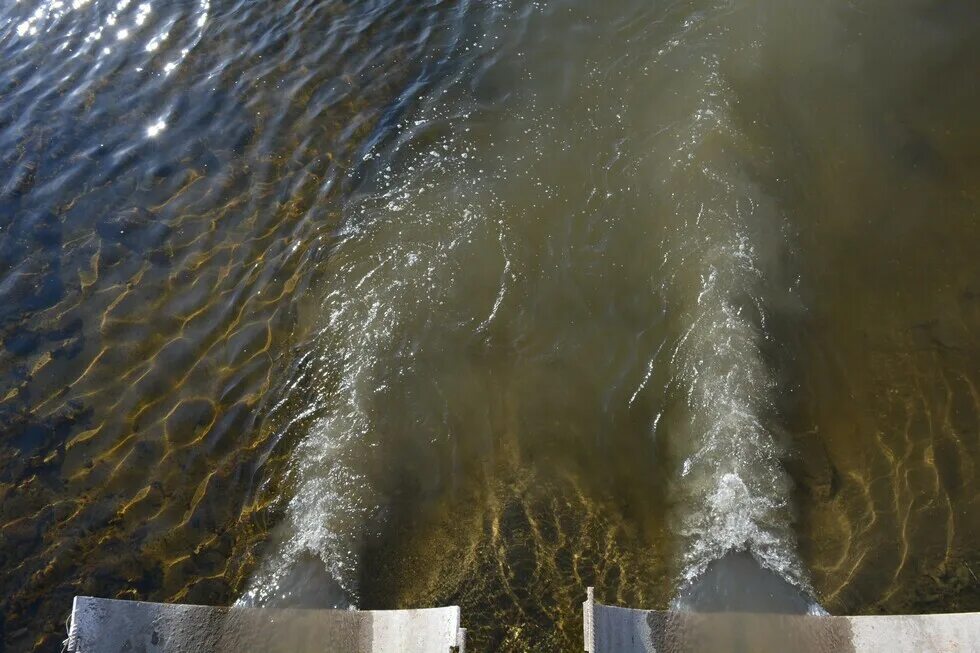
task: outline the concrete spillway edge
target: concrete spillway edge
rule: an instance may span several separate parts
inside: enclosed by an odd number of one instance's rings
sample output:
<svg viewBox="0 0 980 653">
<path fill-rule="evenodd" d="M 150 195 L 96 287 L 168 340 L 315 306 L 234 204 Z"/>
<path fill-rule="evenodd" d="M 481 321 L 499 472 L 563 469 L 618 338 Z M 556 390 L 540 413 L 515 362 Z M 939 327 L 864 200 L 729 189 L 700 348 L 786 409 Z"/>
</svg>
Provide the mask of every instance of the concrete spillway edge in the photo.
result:
<svg viewBox="0 0 980 653">
<path fill-rule="evenodd" d="M 596 603 L 590 586 L 583 607 L 585 651 L 589 653 L 658 653 L 680 651 L 732 650 L 736 642 L 747 650 L 788 650 L 818 653 L 837 651 L 861 653 L 939 653 L 980 650 L 980 613 L 872 616 L 825 616 L 790 614 L 690 613 L 623 608 Z"/>
<path fill-rule="evenodd" d="M 154 653 L 178 653 L 262 651 L 273 653 L 294 653 L 302 651 L 329 651 L 333 653 L 465 653 L 466 631 L 460 627 L 460 610 L 458 606 L 412 610 L 392 610 L 378 611 L 233 608 L 127 601 L 79 596 L 74 598 L 66 649 L 71 653 L 116 653 L 123 651 Z"/>
<path fill-rule="evenodd" d="M 125 601 L 78 596 L 74 600 L 67 643 L 69 653 L 159 653 L 264 651 L 270 653 L 325 651 L 339 653 L 466 653 L 466 630 L 460 627 L 460 607 L 380 611 L 232 608 Z M 736 645 L 745 650 L 790 650 L 806 653 L 848 652 L 863 653 L 938 653 L 980 650 L 980 613 L 878 616 L 821 616 L 796 614 L 698 613 L 632 609 L 596 603 L 592 587 L 583 605 L 584 649 L 587 653 L 649 653 L 732 650 Z"/>
</svg>

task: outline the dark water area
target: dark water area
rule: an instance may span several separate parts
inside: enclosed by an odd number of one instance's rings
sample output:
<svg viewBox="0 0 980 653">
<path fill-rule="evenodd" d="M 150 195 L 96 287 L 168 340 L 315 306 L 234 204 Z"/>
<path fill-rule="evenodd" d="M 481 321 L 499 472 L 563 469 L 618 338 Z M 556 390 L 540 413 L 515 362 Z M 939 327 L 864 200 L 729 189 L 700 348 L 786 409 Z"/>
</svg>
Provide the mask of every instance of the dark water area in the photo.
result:
<svg viewBox="0 0 980 653">
<path fill-rule="evenodd" d="M 0 650 L 59 650 L 74 594 L 192 603 L 392 608 L 460 604 L 472 650 L 579 650 L 585 586 L 602 602 L 663 609 L 696 583 L 727 577 L 719 561 L 751 559 L 779 587 L 836 615 L 980 610 L 980 338 L 980 9 L 973 1 L 645 1 L 455 2 L 21 1 L 0 6 L 0 514 Z"/>
</svg>

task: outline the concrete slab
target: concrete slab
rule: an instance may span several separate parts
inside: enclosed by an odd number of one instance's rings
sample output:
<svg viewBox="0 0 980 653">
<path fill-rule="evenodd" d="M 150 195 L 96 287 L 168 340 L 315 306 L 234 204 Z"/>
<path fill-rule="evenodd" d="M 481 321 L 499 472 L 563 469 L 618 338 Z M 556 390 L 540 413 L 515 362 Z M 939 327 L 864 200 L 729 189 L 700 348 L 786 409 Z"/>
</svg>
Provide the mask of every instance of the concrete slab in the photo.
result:
<svg viewBox="0 0 980 653">
<path fill-rule="evenodd" d="M 864 653 L 961 653 L 980 650 L 980 613 L 884 616 L 817 616 L 794 614 L 763 614 L 730 612 L 698 613 L 640 610 L 605 605 L 594 602 L 593 588 L 588 588 L 587 601 L 583 604 L 585 649 L 588 653 L 745 652 L 780 652 L 791 651 L 803 653 L 849 652 Z"/>
<path fill-rule="evenodd" d="M 74 599 L 67 650 L 72 653 L 183 653 L 265 651 L 272 653 L 326 652 L 331 653 L 465 653 L 465 629 L 460 629 L 460 610 L 457 606 L 415 610 L 370 611 L 233 608 L 113 600 L 79 596 Z"/>
</svg>

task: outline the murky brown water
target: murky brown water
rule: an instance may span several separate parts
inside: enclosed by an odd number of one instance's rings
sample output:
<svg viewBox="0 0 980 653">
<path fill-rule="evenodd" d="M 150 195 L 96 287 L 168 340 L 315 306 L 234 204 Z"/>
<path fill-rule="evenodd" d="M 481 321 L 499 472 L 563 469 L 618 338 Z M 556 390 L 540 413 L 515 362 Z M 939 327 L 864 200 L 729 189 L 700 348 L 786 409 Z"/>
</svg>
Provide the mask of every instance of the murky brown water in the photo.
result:
<svg viewBox="0 0 980 653">
<path fill-rule="evenodd" d="M 966 1 L 504 2 L 13 2 L 0 9 L 0 426 L 0 635 L 8 651 L 57 649 L 73 594 L 188 602 L 399 607 L 460 603 L 474 650 L 579 650 L 581 601 L 588 584 L 602 601 L 662 608 L 726 550 L 746 550 L 833 613 L 980 610 L 978 481 L 980 402 L 980 158 L 980 9 Z"/>
</svg>

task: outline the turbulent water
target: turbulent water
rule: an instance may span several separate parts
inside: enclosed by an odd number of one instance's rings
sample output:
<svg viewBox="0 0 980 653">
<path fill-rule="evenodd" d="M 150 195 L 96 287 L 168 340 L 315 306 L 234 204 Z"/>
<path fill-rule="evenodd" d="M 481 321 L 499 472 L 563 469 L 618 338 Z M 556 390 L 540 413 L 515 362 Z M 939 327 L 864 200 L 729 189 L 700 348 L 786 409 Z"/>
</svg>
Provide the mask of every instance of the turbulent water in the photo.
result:
<svg viewBox="0 0 980 653">
<path fill-rule="evenodd" d="M 460 603 L 474 650 L 573 650 L 581 647 L 580 603 L 589 584 L 603 601 L 647 607 L 683 606 L 724 575 L 724 561 L 751 559 L 807 608 L 853 613 L 980 609 L 977 485 L 980 346 L 980 221 L 977 214 L 980 11 L 970 2 L 645 1 L 463 2 L 91 2 L 13 2 L 0 10 L 0 184 L 0 324 L 4 439 L 0 443 L 0 633 L 10 650 L 50 649 L 74 593 L 189 602 L 384 608 Z"/>
</svg>

